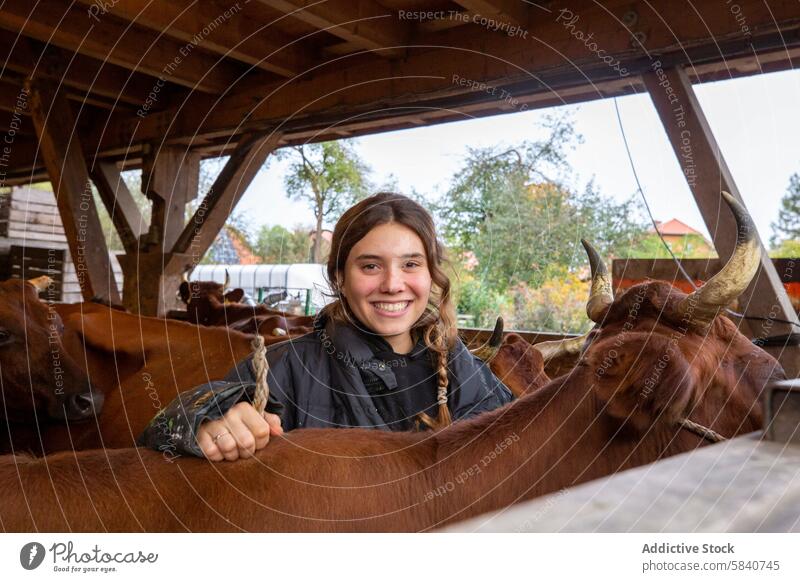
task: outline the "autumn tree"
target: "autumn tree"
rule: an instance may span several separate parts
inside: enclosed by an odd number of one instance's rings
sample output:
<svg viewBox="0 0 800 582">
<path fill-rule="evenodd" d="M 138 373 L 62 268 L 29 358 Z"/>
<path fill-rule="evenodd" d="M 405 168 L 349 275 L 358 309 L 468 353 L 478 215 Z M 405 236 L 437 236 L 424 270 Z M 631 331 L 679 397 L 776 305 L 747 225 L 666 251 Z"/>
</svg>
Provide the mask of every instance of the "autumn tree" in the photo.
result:
<svg viewBox="0 0 800 582">
<path fill-rule="evenodd" d="M 322 262 L 321 245 L 323 225 L 335 223 L 344 211 L 355 202 L 365 197 L 369 189 L 369 168 L 360 158 L 351 143 L 344 141 L 335 141 L 315 144 L 307 144 L 283 149 L 278 152 L 279 159 L 289 159 L 291 163 L 285 177 L 285 186 L 290 199 L 307 202 L 315 216 L 315 234 L 312 252 L 312 262 Z"/>
<path fill-rule="evenodd" d="M 471 252 L 477 261 L 475 271 L 482 287 L 501 292 L 522 283 L 536 288 L 555 272 L 583 267 L 586 260 L 579 243 L 581 238 L 588 238 L 604 255 L 611 255 L 645 231 L 634 201 L 617 202 L 600 194 L 591 183 L 581 191 L 572 191 L 558 178 L 570 170 L 565 154 L 579 139 L 570 122 L 561 117 L 546 121 L 547 137 L 538 141 L 526 141 L 511 147 L 469 149 L 463 166 L 453 178 L 452 185 L 436 209 L 445 240 L 455 257 Z"/>
</svg>

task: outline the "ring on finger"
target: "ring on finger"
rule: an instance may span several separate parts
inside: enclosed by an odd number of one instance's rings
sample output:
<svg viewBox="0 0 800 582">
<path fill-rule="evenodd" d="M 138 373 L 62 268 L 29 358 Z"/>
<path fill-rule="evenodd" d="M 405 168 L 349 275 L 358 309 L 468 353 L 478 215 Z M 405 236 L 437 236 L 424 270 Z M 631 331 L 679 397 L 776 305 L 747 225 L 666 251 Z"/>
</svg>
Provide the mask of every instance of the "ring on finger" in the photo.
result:
<svg viewBox="0 0 800 582">
<path fill-rule="evenodd" d="M 216 435 L 212 438 L 212 443 L 217 443 L 218 440 L 225 436 L 227 436 L 231 434 L 229 431 L 225 431 Z"/>
</svg>

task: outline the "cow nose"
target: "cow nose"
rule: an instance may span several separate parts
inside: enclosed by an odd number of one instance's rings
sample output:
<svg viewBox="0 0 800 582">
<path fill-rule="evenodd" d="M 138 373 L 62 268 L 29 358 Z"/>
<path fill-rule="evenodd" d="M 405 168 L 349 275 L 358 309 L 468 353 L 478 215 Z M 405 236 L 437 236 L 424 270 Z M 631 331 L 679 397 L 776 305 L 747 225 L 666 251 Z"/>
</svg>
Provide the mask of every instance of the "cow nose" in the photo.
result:
<svg viewBox="0 0 800 582">
<path fill-rule="evenodd" d="M 94 414 L 98 414 L 101 412 L 104 400 L 104 396 L 100 392 L 86 392 L 70 395 L 65 402 L 66 419 L 76 421 L 91 418 Z"/>
</svg>

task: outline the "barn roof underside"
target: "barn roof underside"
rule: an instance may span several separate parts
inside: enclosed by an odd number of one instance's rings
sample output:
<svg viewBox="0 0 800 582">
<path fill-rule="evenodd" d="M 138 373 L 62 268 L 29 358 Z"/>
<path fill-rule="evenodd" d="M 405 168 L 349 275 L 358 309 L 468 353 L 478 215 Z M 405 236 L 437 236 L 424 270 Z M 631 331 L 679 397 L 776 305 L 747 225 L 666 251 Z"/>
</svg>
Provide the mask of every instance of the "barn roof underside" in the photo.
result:
<svg viewBox="0 0 800 582">
<path fill-rule="evenodd" d="M 0 133 L 13 134 L 12 144 L 3 151 L 3 186 L 47 178 L 26 103 L 25 83 L 28 78 L 51 79 L 70 100 L 77 120 L 75 135 L 89 158 L 119 162 L 124 167 L 138 167 L 143 147 L 177 144 L 207 156 L 219 155 L 234 148 L 241 135 L 279 133 L 283 144 L 327 140 L 639 92 L 645 90 L 638 74 L 681 64 L 695 83 L 792 68 L 800 53 L 800 14 L 796 1 L 686 2 L 682 1 L 532 2 L 520 0 L 251 0 L 162 0 L 69 0 L 6 0 L 0 9 L 0 60 Z"/>
</svg>

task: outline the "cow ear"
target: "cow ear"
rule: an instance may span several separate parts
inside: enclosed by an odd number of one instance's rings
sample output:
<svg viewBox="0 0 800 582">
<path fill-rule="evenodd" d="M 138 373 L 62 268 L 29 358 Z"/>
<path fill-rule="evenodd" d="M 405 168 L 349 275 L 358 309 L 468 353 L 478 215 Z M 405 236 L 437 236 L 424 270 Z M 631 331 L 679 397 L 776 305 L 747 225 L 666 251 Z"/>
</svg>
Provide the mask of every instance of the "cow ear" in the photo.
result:
<svg viewBox="0 0 800 582">
<path fill-rule="evenodd" d="M 180 285 L 179 290 L 180 298 L 184 303 L 188 304 L 190 297 L 190 289 L 189 282 L 183 281 Z"/>
<path fill-rule="evenodd" d="M 62 317 L 65 328 L 65 338 L 70 337 L 71 344 L 76 349 L 102 353 L 107 362 L 114 361 L 117 367 L 127 370 L 136 370 L 144 366 L 146 353 L 143 348 L 143 342 L 138 331 L 140 327 L 137 316 L 100 305 L 92 305 L 91 309 L 73 313 Z M 130 333 L 134 329 L 138 333 Z"/>
<path fill-rule="evenodd" d="M 678 343 L 660 335 L 643 333 L 623 333 L 592 344 L 585 355 L 586 361 L 594 372 L 593 384 L 595 393 L 603 405 L 604 413 L 628 423 L 641 431 L 647 430 L 655 423 L 672 423 L 685 416 L 696 400 L 694 376 L 688 362 L 681 352 Z"/>
<path fill-rule="evenodd" d="M 226 303 L 237 303 L 241 302 L 244 296 L 244 290 L 240 288 L 231 290 L 224 294 L 224 298 Z"/>
</svg>

